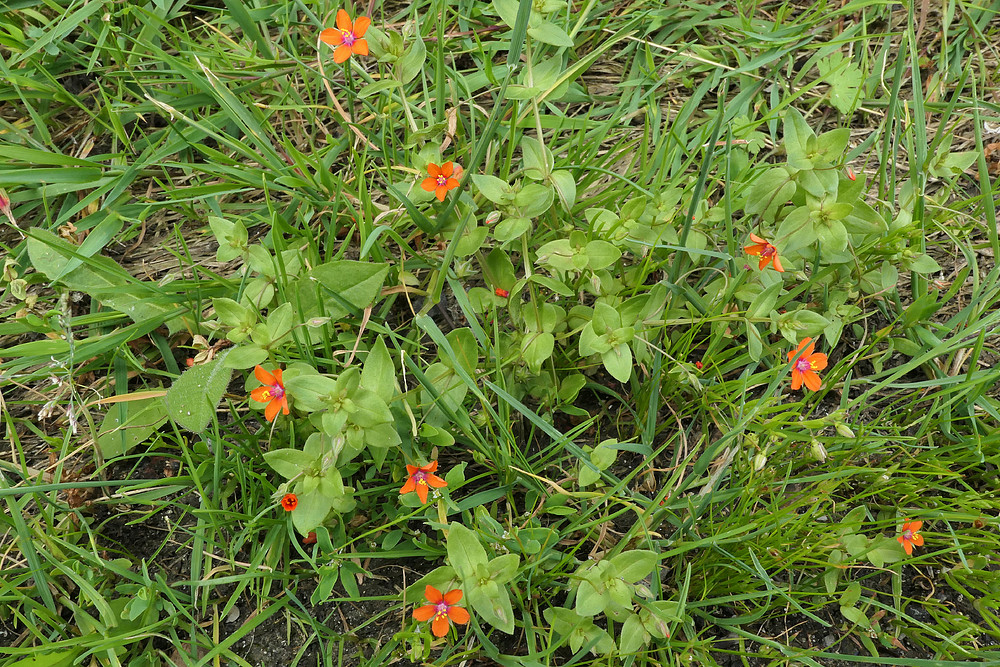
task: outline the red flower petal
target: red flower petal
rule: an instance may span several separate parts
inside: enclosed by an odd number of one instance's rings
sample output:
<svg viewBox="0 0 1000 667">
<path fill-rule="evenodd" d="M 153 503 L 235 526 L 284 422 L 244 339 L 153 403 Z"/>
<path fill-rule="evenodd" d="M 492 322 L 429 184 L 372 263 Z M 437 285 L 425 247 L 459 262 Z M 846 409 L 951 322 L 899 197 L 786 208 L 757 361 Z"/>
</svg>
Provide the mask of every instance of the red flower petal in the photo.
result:
<svg viewBox="0 0 1000 667">
<path fill-rule="evenodd" d="M 258 364 L 254 370 L 254 375 L 258 381 L 265 385 L 275 385 L 277 378 Z"/>
<path fill-rule="evenodd" d="M 354 23 L 353 30 L 356 38 L 360 38 L 363 37 L 371 23 L 371 19 L 366 16 L 358 16 Z M 367 52 L 363 55 L 367 55 Z"/>
</svg>

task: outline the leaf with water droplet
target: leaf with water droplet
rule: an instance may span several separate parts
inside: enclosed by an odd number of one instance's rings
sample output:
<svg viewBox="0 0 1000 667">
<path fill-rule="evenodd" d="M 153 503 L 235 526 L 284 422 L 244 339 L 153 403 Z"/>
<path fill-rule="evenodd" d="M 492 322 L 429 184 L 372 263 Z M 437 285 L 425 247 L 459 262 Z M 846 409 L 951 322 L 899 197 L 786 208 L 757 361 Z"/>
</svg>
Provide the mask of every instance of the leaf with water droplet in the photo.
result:
<svg viewBox="0 0 1000 667">
<path fill-rule="evenodd" d="M 214 413 L 231 379 L 232 370 L 222 363 L 228 353 L 228 350 L 219 354 L 210 362 L 192 367 L 183 373 L 172 385 L 164 398 L 168 414 L 177 424 L 190 431 L 197 433 L 204 431 L 211 421 Z"/>
</svg>

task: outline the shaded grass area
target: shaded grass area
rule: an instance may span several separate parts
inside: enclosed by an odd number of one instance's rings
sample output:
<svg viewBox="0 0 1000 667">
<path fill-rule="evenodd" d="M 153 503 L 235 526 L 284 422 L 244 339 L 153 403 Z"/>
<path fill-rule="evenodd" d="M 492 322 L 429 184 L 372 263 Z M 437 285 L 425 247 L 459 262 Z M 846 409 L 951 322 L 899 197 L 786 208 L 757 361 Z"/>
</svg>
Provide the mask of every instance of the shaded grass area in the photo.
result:
<svg viewBox="0 0 1000 667">
<path fill-rule="evenodd" d="M 5 445 L 0 464 L 0 664 L 129 664 L 469 664 L 939 665 L 1000 661 L 996 561 L 998 436 L 996 154 L 998 13 L 987 6 L 827 4 L 474 2 L 467 0 L 372 4 L 371 55 L 338 66 L 317 38 L 339 7 L 314 3 L 47 3 L 8 2 L 0 23 L 0 179 L 18 225 L 5 225 L 0 364 Z M 389 421 L 361 426 L 362 444 L 332 466 L 350 489 L 317 528 L 318 545 L 278 503 L 292 485 L 268 455 L 340 433 L 322 419 L 348 409 L 311 407 L 310 367 L 333 383 L 361 371 L 366 407 L 384 402 Z M 472 529 L 491 559 L 517 554 L 516 573 L 503 586 L 514 616 L 511 633 L 471 606 L 472 621 L 440 641 L 410 615 L 417 600 L 402 591 L 455 557 L 454 523 Z M 627 613 L 607 594 L 599 612 L 586 614 L 582 584 L 595 564 L 642 552 L 655 553 L 655 565 L 628 584 Z M 249 395 L 255 363 L 285 368 L 293 414 L 269 423 Z M 791 350 L 808 335 L 830 359 L 819 392 L 790 390 Z M 449 484 L 428 506 L 400 494 L 405 466 L 434 460 Z M 429 163 L 462 165 L 461 186 L 440 202 L 420 187 Z M 751 231 L 773 240 L 787 267 L 781 276 L 743 251 Z M 922 519 L 925 544 L 907 556 L 895 538 L 905 519 Z M 807 241 L 789 220 L 809 206 L 827 226 Z M 849 220 L 843 249 L 833 222 Z"/>
</svg>

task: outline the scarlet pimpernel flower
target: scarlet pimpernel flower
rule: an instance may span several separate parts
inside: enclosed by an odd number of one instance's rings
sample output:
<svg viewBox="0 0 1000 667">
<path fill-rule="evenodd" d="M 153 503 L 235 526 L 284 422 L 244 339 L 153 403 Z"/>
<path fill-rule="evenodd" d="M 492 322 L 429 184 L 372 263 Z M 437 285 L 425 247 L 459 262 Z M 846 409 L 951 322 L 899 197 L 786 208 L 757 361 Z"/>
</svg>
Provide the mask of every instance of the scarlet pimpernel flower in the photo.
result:
<svg viewBox="0 0 1000 667">
<path fill-rule="evenodd" d="M 11 208 L 11 201 L 4 189 L 0 188 L 0 212 L 5 215 L 12 225 L 19 227 L 13 215 Z"/>
<path fill-rule="evenodd" d="M 281 501 L 281 505 L 285 511 L 290 512 L 295 510 L 297 506 L 298 502 L 297 495 L 290 493 L 284 495 Z"/>
<path fill-rule="evenodd" d="M 505 298 L 509 297 L 509 291 L 498 286 L 495 290 L 495 294 L 501 298 Z"/>
<path fill-rule="evenodd" d="M 778 257 L 777 248 L 766 240 L 751 233 L 750 238 L 754 243 L 743 248 L 748 255 L 760 257 L 759 265 L 759 269 L 763 270 L 768 264 L 773 264 L 774 269 L 779 272 L 785 272 Z"/>
<path fill-rule="evenodd" d="M 352 54 L 368 56 L 369 52 L 367 41 L 363 37 L 371 22 L 370 17 L 360 16 L 352 23 L 349 14 L 343 9 L 339 9 L 336 16 L 336 28 L 329 28 L 322 31 L 320 35 L 320 40 L 329 45 L 336 47 L 334 51 L 334 61 L 339 64 L 348 60 Z"/>
<path fill-rule="evenodd" d="M 454 176 L 455 171 L 453 163 L 449 161 L 440 166 L 434 163 L 428 163 L 427 170 L 429 177 L 423 180 L 422 184 L 422 188 L 427 191 L 433 191 L 439 201 L 444 201 L 449 190 L 459 187 L 459 181 Z"/>
<path fill-rule="evenodd" d="M 800 389 L 803 383 L 809 390 L 818 391 L 822 385 L 821 380 L 817 372 L 826 368 L 828 363 L 827 355 L 820 353 L 814 353 L 815 344 L 811 342 L 812 338 L 806 338 L 801 342 L 796 350 L 788 353 L 788 360 L 792 361 L 798 356 L 792 368 L 792 380 L 791 389 L 796 390 Z"/>
<path fill-rule="evenodd" d="M 253 400 L 267 404 L 265 408 L 265 418 L 269 421 L 273 421 L 280 410 L 286 415 L 290 412 L 287 398 L 282 379 L 282 372 L 280 368 L 270 372 L 257 365 L 254 371 L 255 376 L 264 386 L 254 389 L 250 395 Z"/>
<path fill-rule="evenodd" d="M 406 465 L 408 478 L 404 485 L 400 490 L 400 494 L 404 494 L 416 491 L 421 503 L 427 503 L 428 487 L 439 488 L 447 487 L 447 483 L 442 479 L 433 473 L 437 470 L 438 462 L 435 460 L 425 466 L 420 467 L 410 465 Z"/>
<path fill-rule="evenodd" d="M 901 534 L 897 537 L 897 541 L 902 544 L 903 548 L 907 555 L 912 555 L 913 546 L 923 546 L 924 540 L 922 536 L 918 532 L 922 526 L 922 520 L 904 522 L 901 530 Z"/>
<path fill-rule="evenodd" d="M 421 622 L 433 619 L 431 628 L 433 633 L 436 637 L 443 637 L 449 631 L 449 621 L 462 625 L 469 623 L 470 615 L 464 608 L 456 606 L 463 596 L 461 589 L 455 589 L 443 594 L 431 585 L 425 587 L 425 596 L 430 604 L 414 609 L 413 618 Z"/>
</svg>

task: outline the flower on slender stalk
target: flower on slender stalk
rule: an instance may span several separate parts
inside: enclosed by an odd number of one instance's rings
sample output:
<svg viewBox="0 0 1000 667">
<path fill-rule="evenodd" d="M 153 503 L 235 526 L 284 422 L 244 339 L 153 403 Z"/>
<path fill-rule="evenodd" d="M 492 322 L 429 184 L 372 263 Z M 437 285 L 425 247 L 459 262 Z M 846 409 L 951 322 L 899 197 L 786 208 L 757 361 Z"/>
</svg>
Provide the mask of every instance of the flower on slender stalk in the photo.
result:
<svg viewBox="0 0 1000 667">
<path fill-rule="evenodd" d="M 826 368 L 828 363 L 827 355 L 820 353 L 814 353 L 815 344 L 811 343 L 812 339 L 807 337 L 801 342 L 796 350 L 788 353 L 788 360 L 792 361 L 799 355 L 792 368 L 792 390 L 799 390 L 803 384 L 812 391 L 818 391 L 821 386 L 821 380 L 817 372 Z"/>
<path fill-rule="evenodd" d="M 766 240 L 751 233 L 750 238 L 754 243 L 743 248 L 748 255 L 760 257 L 759 265 L 759 269 L 763 270 L 768 264 L 772 263 L 775 270 L 779 272 L 785 272 L 779 259 L 776 247 Z"/>
<path fill-rule="evenodd" d="M 428 487 L 439 488 L 447 487 L 447 482 L 434 474 L 438 466 L 438 462 L 435 460 L 425 466 L 419 467 L 410 465 L 406 465 L 408 478 L 404 485 L 400 490 L 400 494 L 404 494 L 416 491 L 421 503 L 427 503 Z"/>
<path fill-rule="evenodd" d="M 11 201 L 4 189 L 0 188 L 0 213 L 3 213 L 14 227 L 19 227 L 12 213 L 11 206 Z"/>
<path fill-rule="evenodd" d="M 265 418 L 269 421 L 273 421 L 280 410 L 286 415 L 290 413 L 286 393 L 283 385 L 281 368 L 270 372 L 257 365 L 254 371 L 255 376 L 264 386 L 251 390 L 251 399 L 261 403 L 267 403 L 265 410 Z"/>
<path fill-rule="evenodd" d="M 924 542 L 923 537 L 918 532 L 922 526 L 922 520 L 904 522 L 901 530 L 901 534 L 897 537 L 897 541 L 902 545 L 904 550 L 908 556 L 912 554 L 913 546 L 923 546 Z"/>
<path fill-rule="evenodd" d="M 427 585 L 425 589 L 425 596 L 430 604 L 414 609 L 413 618 L 421 622 L 433 619 L 432 626 L 432 632 L 437 637 L 442 637 L 447 634 L 449 627 L 449 621 L 462 625 L 469 623 L 470 615 L 464 608 L 456 606 L 463 596 L 461 589 L 455 589 L 443 594 L 433 586 Z"/>
<path fill-rule="evenodd" d="M 290 493 L 284 495 L 281 501 L 281 505 L 285 511 L 290 512 L 295 510 L 297 506 L 298 502 L 297 495 Z"/>
<path fill-rule="evenodd" d="M 367 41 L 363 37 L 371 22 L 370 17 L 360 16 L 352 23 L 348 13 L 343 9 L 339 9 L 336 16 L 336 28 L 330 28 L 323 30 L 320 34 L 320 40 L 329 45 L 336 47 L 334 51 L 334 61 L 339 64 L 348 60 L 352 54 L 368 56 L 369 52 Z"/>
<path fill-rule="evenodd" d="M 449 161 L 440 166 L 434 163 L 429 163 L 427 167 L 429 177 L 423 180 L 422 184 L 422 188 L 427 191 L 434 191 L 438 200 L 443 202 L 447 195 L 448 191 L 459 186 L 459 181 L 454 177 L 455 173 L 455 169 L 453 163 Z"/>
</svg>

